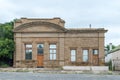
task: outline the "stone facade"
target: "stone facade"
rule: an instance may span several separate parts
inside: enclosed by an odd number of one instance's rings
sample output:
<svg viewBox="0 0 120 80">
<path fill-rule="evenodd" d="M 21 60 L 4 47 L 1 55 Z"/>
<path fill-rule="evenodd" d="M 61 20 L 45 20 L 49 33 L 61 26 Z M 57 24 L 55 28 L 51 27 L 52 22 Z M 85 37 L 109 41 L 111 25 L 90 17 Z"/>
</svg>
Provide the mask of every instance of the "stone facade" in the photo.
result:
<svg viewBox="0 0 120 80">
<path fill-rule="evenodd" d="M 65 21 L 59 18 L 45 19 L 34 19 L 22 18 L 20 19 L 15 21 L 14 24 L 14 39 L 16 46 L 16 50 L 14 54 L 14 67 L 38 67 L 38 61 L 42 61 L 42 67 L 53 67 L 72 66 L 97 66 L 103 66 L 104 64 L 104 33 L 108 31 L 103 29 L 105 28 L 86 28 L 70 29 L 64 28 L 64 25 Z M 25 45 L 27 44 L 31 44 L 32 46 L 32 59 L 26 59 L 26 50 Z M 42 57 L 38 59 L 37 44 L 41 43 L 44 45 L 43 52 L 44 50 Z M 53 60 L 50 59 L 50 44 L 55 44 L 56 46 L 55 56 L 52 56 L 56 58 Z M 87 53 L 88 58 L 86 58 L 87 62 L 84 62 L 83 59 L 83 50 L 87 50 L 88 51 L 88 55 Z M 93 54 L 93 50 L 97 50 L 98 52 L 97 57 L 94 57 Z M 71 58 L 72 53 L 71 50 L 75 50 L 76 51 L 74 56 Z M 72 59 L 74 60 L 75 57 L 75 61 L 72 61 L 70 60 Z M 97 60 L 97 62 L 94 61 Z"/>
</svg>

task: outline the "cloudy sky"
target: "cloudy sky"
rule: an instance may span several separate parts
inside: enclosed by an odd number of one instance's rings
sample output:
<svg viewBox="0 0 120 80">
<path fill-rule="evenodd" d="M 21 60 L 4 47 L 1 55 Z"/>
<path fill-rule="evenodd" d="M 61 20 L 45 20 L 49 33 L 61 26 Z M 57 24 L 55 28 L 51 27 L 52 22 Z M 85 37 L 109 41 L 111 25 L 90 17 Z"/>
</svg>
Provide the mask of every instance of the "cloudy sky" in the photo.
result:
<svg viewBox="0 0 120 80">
<path fill-rule="evenodd" d="M 103 28 L 108 29 L 108 31 L 105 36 L 106 36 L 105 40 L 105 44 L 113 43 L 115 45 L 119 45 L 120 43 L 120 22 L 120 0 L 0 0 L 0 23 L 8 22 L 13 20 L 14 19 L 23 17 L 32 18 L 48 18 L 59 17 L 65 20 L 66 22 L 65 27 L 68 28 L 85 28 L 89 27 L 89 24 L 92 24 L 92 27 L 95 28 Z"/>
</svg>

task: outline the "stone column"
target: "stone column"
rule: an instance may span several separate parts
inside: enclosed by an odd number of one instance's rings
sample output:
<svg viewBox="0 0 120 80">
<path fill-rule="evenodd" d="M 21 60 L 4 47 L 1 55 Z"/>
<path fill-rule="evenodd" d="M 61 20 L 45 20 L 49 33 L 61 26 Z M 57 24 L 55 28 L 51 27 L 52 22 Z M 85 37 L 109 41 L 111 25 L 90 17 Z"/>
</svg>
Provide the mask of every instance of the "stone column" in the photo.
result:
<svg viewBox="0 0 120 80">
<path fill-rule="evenodd" d="M 64 55 L 65 57 L 64 52 L 64 43 L 65 45 L 64 40 L 64 34 L 60 34 L 59 37 L 60 37 L 59 40 L 59 45 L 58 43 L 59 49 L 59 64 L 60 66 L 64 66 Z"/>
<path fill-rule="evenodd" d="M 99 65 L 102 65 L 100 66 L 104 65 L 104 55 L 105 57 L 104 52 L 104 33 L 99 33 Z"/>
<path fill-rule="evenodd" d="M 44 67 L 47 67 L 49 62 L 48 63 L 49 57 L 49 44 L 50 43 L 46 42 L 44 44 Z"/>
<path fill-rule="evenodd" d="M 89 52 L 89 63 L 91 67 L 93 64 L 92 60 L 93 62 L 93 58 L 92 49 L 90 47 Z"/>
<path fill-rule="evenodd" d="M 21 67 L 22 54 L 22 48 L 21 37 L 21 33 L 17 33 L 15 39 L 16 37 L 16 51 L 15 58 L 16 56 L 15 60 L 16 58 L 15 62 L 16 60 L 15 64 L 15 67 Z"/>
<path fill-rule="evenodd" d="M 32 44 L 32 60 L 37 60 L 37 45 L 34 41 Z"/>
</svg>

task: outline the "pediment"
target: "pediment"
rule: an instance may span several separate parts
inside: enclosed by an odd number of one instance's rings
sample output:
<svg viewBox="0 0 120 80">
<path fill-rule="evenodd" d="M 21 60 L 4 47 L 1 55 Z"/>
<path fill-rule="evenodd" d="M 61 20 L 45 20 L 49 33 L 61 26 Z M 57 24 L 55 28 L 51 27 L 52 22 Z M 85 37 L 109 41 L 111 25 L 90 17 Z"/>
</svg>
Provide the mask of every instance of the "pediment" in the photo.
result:
<svg viewBox="0 0 120 80">
<path fill-rule="evenodd" d="M 64 32 L 67 30 L 65 28 L 56 24 L 48 22 L 43 22 L 40 21 L 36 22 L 32 22 L 23 24 L 19 26 L 14 29 L 14 32 Z"/>
</svg>

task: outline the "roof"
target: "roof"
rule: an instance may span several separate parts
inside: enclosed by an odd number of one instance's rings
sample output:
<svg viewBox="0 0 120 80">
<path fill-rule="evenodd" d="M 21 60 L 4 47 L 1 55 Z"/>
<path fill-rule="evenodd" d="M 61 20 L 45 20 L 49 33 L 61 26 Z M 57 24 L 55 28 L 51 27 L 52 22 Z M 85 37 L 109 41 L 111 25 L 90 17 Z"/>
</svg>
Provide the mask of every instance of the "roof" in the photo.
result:
<svg viewBox="0 0 120 80">
<path fill-rule="evenodd" d="M 120 50 L 120 45 L 110 51 L 107 53 L 112 53 L 117 51 Z"/>
</svg>

